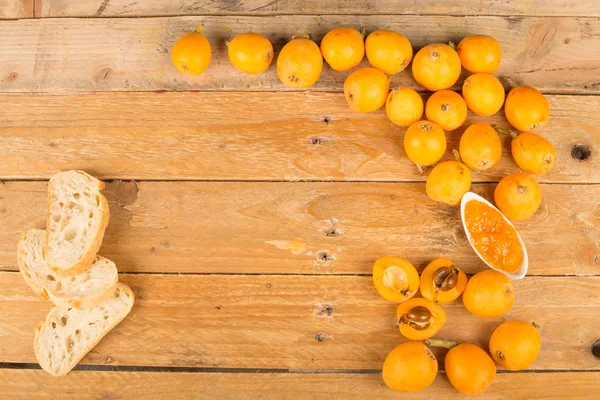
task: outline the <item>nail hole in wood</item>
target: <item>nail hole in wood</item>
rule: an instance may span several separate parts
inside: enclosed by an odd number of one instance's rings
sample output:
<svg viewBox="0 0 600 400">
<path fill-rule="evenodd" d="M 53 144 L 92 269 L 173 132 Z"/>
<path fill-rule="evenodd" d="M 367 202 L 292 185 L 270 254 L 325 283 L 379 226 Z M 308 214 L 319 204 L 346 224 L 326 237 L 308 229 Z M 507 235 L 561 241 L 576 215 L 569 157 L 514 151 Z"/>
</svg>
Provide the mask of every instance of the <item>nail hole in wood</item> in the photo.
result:
<svg viewBox="0 0 600 400">
<path fill-rule="evenodd" d="M 326 251 L 319 251 L 317 254 L 317 260 L 322 261 L 328 261 L 333 260 L 334 257 L 328 252 Z"/>
<path fill-rule="evenodd" d="M 571 151 L 571 155 L 575 160 L 580 161 L 585 161 L 589 159 L 591 155 L 591 149 L 589 146 L 582 144 L 577 144 L 573 146 Z"/>
</svg>

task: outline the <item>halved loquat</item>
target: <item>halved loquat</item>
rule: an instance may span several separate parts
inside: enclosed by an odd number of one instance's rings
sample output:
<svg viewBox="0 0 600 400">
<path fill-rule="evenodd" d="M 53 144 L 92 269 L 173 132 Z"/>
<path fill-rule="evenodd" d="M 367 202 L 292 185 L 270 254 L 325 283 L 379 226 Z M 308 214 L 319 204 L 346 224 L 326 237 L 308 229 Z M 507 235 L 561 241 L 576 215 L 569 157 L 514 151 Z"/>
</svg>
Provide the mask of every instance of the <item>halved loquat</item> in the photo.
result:
<svg viewBox="0 0 600 400">
<path fill-rule="evenodd" d="M 419 279 L 418 272 L 412 264 L 403 258 L 397 257 L 388 256 L 379 258 L 374 264 L 373 269 L 373 280 L 375 287 L 380 295 L 386 300 L 394 302 L 402 302 L 414 296 L 419 288 Z"/>
<path fill-rule="evenodd" d="M 457 299 L 461 295 L 465 288 L 467 283 L 467 276 L 456 266 L 450 260 L 443 258 L 437 258 L 429 264 L 422 273 L 420 279 L 420 291 L 422 296 L 426 299 L 435 303 L 449 303 Z"/>
<path fill-rule="evenodd" d="M 424 389 L 431 385 L 437 376 L 438 368 L 438 363 L 432 352 L 422 342 L 404 342 L 391 351 L 385 360 L 382 371 L 382 376 L 385 383 L 389 389 L 400 392 L 416 392 Z"/>
<path fill-rule="evenodd" d="M 424 340 L 430 338 L 438 333 L 442 328 L 446 322 L 446 313 L 442 307 L 424 298 L 412 298 L 398 305 L 397 313 L 399 328 L 402 335 L 411 340 Z"/>
</svg>

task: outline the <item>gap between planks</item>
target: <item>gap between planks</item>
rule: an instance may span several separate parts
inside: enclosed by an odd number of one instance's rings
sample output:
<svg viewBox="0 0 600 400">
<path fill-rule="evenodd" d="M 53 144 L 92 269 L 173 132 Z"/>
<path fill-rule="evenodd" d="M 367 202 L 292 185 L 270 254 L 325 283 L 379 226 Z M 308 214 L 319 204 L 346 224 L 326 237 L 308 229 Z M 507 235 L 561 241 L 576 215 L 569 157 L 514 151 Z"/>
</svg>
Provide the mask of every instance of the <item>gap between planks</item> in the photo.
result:
<svg viewBox="0 0 600 400">
<path fill-rule="evenodd" d="M 79 364 L 72 371 L 116 372 L 157 372 L 180 373 L 221 373 L 244 374 L 308 374 L 312 375 L 327 374 L 379 374 L 383 371 L 379 369 L 294 369 L 272 368 L 220 368 L 186 367 L 146 366 L 128 366 L 124 365 L 118 366 L 105 365 Z M 542 374 L 569 373 L 595 373 L 600 374 L 600 371 L 592 369 L 572 370 L 550 369 L 533 370 L 511 371 L 498 368 L 496 374 L 509 374 L 538 373 Z M 41 370 L 40 365 L 35 363 L 4 363 L 0 362 L 0 369 L 19 370 Z M 442 367 L 437 373 L 446 373 Z"/>
</svg>

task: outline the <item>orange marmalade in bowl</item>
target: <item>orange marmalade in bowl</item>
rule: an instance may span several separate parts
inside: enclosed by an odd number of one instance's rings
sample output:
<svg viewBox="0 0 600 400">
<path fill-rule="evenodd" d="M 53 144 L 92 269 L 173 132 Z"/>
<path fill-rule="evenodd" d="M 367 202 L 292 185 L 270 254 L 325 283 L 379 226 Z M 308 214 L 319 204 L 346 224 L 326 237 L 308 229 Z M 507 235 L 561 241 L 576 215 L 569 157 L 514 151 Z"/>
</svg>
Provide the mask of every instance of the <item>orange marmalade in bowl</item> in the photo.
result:
<svg viewBox="0 0 600 400">
<path fill-rule="evenodd" d="M 509 223 L 499 211 L 482 202 L 475 200 L 471 200 L 465 206 L 464 214 L 466 226 L 470 235 L 470 239 L 472 244 L 487 263 L 497 269 L 512 273 L 519 270 L 523 262 L 523 250 L 516 231 L 514 227 Z"/>
</svg>

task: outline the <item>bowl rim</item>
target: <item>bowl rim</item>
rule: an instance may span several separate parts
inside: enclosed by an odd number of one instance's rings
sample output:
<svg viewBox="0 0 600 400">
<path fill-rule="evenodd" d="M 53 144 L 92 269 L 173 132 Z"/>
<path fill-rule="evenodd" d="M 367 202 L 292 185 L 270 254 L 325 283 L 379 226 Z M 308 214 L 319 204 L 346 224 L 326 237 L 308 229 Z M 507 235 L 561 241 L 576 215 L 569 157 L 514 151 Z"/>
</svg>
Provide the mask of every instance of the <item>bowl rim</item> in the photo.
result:
<svg viewBox="0 0 600 400">
<path fill-rule="evenodd" d="M 518 280 L 526 276 L 528 269 L 528 255 L 526 247 L 518 231 L 511 221 L 496 207 L 490 202 L 481 196 L 473 192 L 469 191 L 463 195 L 460 206 L 461 220 L 467 239 L 472 248 L 479 258 L 490 268 L 502 273 L 511 279 Z M 507 223 L 514 228 L 523 251 L 523 260 L 521 266 L 517 272 L 512 273 L 496 268 L 486 261 L 484 258 L 475 247 L 471 241 L 471 235 L 467 228 L 465 220 L 465 205 L 471 201 L 479 201 L 491 207 L 499 212 Z"/>
</svg>

